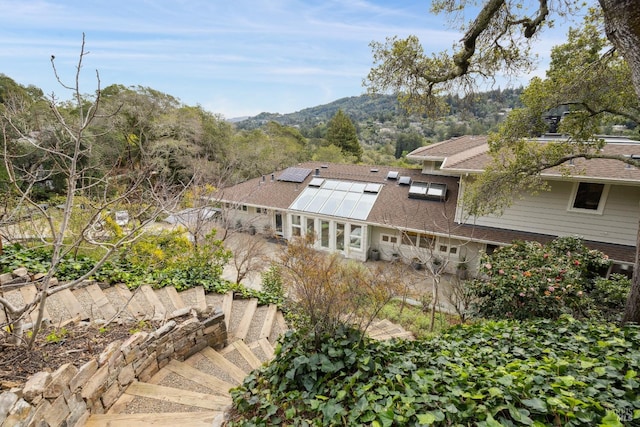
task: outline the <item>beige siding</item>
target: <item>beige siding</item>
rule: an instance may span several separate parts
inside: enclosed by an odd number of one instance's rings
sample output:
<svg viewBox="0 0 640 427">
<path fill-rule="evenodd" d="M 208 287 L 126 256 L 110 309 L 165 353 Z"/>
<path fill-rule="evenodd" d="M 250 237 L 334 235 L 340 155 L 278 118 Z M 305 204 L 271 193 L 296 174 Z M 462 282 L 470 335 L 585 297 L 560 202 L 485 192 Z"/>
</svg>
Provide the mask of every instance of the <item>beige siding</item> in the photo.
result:
<svg viewBox="0 0 640 427">
<path fill-rule="evenodd" d="M 487 226 L 520 231 L 563 236 L 570 235 L 578 235 L 588 240 L 627 245 L 635 245 L 635 241 L 640 213 L 640 188 L 631 186 L 611 185 L 602 214 L 569 211 L 568 208 L 574 184 L 570 182 L 551 182 L 551 191 L 541 193 L 535 196 L 527 196 L 520 200 L 516 200 L 512 206 L 506 209 L 502 216 L 488 216 L 475 218 L 476 225 Z M 473 224 L 474 218 L 470 218 L 465 222 Z"/>
</svg>

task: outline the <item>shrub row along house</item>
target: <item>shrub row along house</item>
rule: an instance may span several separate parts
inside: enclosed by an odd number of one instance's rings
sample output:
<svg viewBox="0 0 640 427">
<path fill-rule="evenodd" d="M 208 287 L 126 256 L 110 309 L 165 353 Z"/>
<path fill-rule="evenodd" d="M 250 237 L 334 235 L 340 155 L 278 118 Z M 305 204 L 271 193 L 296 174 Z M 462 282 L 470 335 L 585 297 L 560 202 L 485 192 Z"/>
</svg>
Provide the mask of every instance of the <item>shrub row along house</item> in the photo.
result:
<svg viewBox="0 0 640 427">
<path fill-rule="evenodd" d="M 631 274 L 640 214 L 640 171 L 615 160 L 594 159 L 587 161 L 575 160 L 575 175 L 559 169 L 546 170 L 543 175 L 551 188 L 536 195 L 525 195 L 516 201 L 500 216 L 473 217 L 466 214 L 461 201 L 466 179 L 482 172 L 489 161 L 487 138 L 483 136 L 463 136 L 416 149 L 406 157 L 423 163 L 421 169 L 308 162 L 220 190 L 217 197 L 234 226 L 287 239 L 298 236 L 311 236 L 317 249 L 341 253 L 347 258 L 363 261 L 370 259 L 395 260 L 440 266 L 450 273 L 467 268 L 472 274 L 477 271 L 481 252 L 491 252 L 498 246 L 508 244 L 515 240 L 532 240 L 546 242 L 558 236 L 576 235 L 582 237 L 588 246 L 602 251 L 614 260 L 613 271 Z M 605 150 L 612 153 L 629 155 L 640 154 L 640 145 L 637 141 L 607 136 Z M 541 142 L 552 141 L 558 135 L 547 135 L 540 138 Z"/>
</svg>

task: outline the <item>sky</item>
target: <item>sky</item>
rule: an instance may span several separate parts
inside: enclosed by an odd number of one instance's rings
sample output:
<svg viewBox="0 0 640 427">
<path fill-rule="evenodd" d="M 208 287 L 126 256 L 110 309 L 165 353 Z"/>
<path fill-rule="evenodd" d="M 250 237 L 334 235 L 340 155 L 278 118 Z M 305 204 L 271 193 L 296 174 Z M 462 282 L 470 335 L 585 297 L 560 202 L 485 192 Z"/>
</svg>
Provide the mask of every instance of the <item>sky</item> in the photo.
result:
<svg viewBox="0 0 640 427">
<path fill-rule="evenodd" d="M 289 113 L 366 92 L 362 83 L 373 63 L 370 41 L 384 42 L 386 37 L 417 35 L 427 52 L 437 52 L 450 48 L 462 36 L 444 17 L 429 13 L 430 2 L 426 0 L 104 0 L 0 0 L 0 72 L 23 85 L 34 85 L 62 99 L 69 99 L 70 94 L 55 81 L 50 59 L 54 54 L 57 70 L 66 83 L 72 83 L 84 32 L 87 54 L 83 60 L 81 91 L 88 94 L 96 90 L 96 70 L 103 88 L 112 84 L 149 87 L 171 95 L 188 105 L 197 105 L 228 118 L 257 115 L 261 112 Z M 544 33 L 536 47 L 539 57 L 538 70 L 502 86 L 526 84 L 533 75 L 544 75 L 551 47 L 564 42 L 568 24 L 563 21 Z"/>
</svg>

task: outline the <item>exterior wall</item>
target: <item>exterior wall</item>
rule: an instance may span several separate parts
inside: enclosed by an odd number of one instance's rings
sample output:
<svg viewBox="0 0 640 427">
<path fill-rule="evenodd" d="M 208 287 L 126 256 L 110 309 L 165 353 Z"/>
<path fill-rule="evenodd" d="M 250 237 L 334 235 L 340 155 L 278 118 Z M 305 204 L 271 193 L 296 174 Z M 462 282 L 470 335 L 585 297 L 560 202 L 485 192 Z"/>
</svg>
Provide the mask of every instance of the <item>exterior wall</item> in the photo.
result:
<svg viewBox="0 0 640 427">
<path fill-rule="evenodd" d="M 363 261 L 367 261 L 367 249 L 369 246 L 369 236 L 368 227 L 365 223 L 344 218 L 337 218 L 312 215 L 306 215 L 302 213 L 292 212 L 282 216 L 286 216 L 284 237 L 288 239 L 313 233 L 315 241 L 314 245 L 316 249 L 340 253 L 348 258 Z M 312 223 L 312 229 L 309 227 Z"/>
<path fill-rule="evenodd" d="M 573 197 L 574 183 L 566 181 L 549 181 L 551 190 L 534 196 L 529 195 L 516 201 L 500 216 L 493 215 L 474 218 L 464 218 L 465 223 L 513 230 L 561 236 L 578 235 L 587 240 L 634 246 L 640 215 L 640 187 L 617 185 L 610 185 L 602 213 L 573 211 L 569 209 Z"/>
<path fill-rule="evenodd" d="M 380 259 L 391 261 L 395 259 L 399 259 L 406 263 L 410 263 L 415 260 L 426 263 L 435 258 L 442 260 L 446 264 L 445 272 L 455 274 L 459 265 L 464 265 L 470 275 L 476 274 L 479 266 L 480 252 L 485 249 L 485 244 L 441 236 L 437 236 L 429 248 L 421 247 L 420 240 L 415 243 L 407 238 L 400 230 L 384 227 L 371 227 L 371 248 L 378 251 Z M 416 232 L 418 239 L 423 239 L 429 235 Z"/>
</svg>

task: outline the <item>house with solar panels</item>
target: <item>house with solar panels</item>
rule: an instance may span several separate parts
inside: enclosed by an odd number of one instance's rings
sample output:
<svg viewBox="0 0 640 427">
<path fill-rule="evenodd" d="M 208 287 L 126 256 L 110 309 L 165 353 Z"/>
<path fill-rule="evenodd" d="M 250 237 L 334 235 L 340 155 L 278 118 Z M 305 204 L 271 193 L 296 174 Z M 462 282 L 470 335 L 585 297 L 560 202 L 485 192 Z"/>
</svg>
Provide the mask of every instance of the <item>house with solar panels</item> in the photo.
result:
<svg viewBox="0 0 640 427">
<path fill-rule="evenodd" d="M 590 246 L 601 250 L 615 260 L 617 269 L 626 272 L 633 263 L 640 202 L 640 171 L 630 170 L 616 160 L 615 166 L 590 159 L 586 175 L 567 176 L 553 169 L 543 175 L 551 181 L 551 191 L 517 201 L 503 216 L 469 217 L 458 202 L 466 179 L 481 172 L 489 160 L 486 137 L 465 136 L 422 147 L 407 156 L 421 163 L 421 168 L 411 169 L 393 167 L 307 162 L 220 190 L 217 198 L 226 209 L 229 220 L 236 227 L 285 239 L 312 235 L 317 249 L 340 253 L 347 258 L 363 261 L 373 259 L 430 262 L 442 262 L 447 272 L 454 273 L 459 266 L 464 266 L 473 274 L 477 268 L 481 252 L 490 252 L 498 246 L 508 244 L 515 240 L 534 240 L 545 242 L 562 235 L 581 235 Z M 640 146 L 633 142 L 619 140 L 607 145 L 609 150 L 628 151 Z"/>
</svg>

